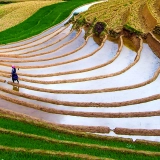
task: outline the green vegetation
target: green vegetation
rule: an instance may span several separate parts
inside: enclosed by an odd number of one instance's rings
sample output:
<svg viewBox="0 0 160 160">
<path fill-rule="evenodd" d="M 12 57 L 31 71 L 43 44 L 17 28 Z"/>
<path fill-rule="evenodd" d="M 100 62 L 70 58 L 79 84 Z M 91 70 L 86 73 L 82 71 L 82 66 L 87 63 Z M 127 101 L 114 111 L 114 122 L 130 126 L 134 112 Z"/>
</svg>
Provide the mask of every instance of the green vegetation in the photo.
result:
<svg viewBox="0 0 160 160">
<path fill-rule="evenodd" d="M 121 151 L 114 151 L 111 149 L 101 149 L 93 146 L 96 145 L 103 147 L 107 146 L 111 147 L 115 147 L 123 150 L 124 148 L 134 150 L 142 150 L 154 152 L 160 152 L 160 147 L 156 145 L 148 144 L 137 143 L 110 138 L 106 139 L 103 138 L 91 137 L 85 134 L 81 135 L 82 134 L 73 134 L 61 131 L 55 128 L 51 129 L 47 128 L 37 125 L 37 126 L 31 123 L 24 122 L 7 118 L 2 118 L 1 116 L 0 121 L 0 128 L 9 130 L 3 133 L 1 130 L 0 137 L 0 144 L 1 146 L 21 148 L 32 149 L 37 149 L 51 151 L 59 151 L 80 154 L 86 154 L 92 156 L 117 159 L 115 158 L 124 159 L 139 159 L 158 160 L 159 156 L 150 156 L 146 157 L 145 155 L 141 154 L 130 153 Z M 19 153 L 5 151 L 0 158 L 3 159 L 8 156 L 16 156 L 20 157 L 23 155 L 20 151 Z M 48 138 L 51 140 L 32 137 L 31 138 L 29 134 L 37 136 L 43 136 L 44 138 Z M 33 154 L 25 153 L 26 157 L 39 156 Z M 12 133 L 12 131 L 17 131 L 21 133 L 16 133 Z M 71 142 L 77 142 L 76 145 Z M 44 160 L 47 156 L 43 156 Z M 26 134 L 23 135 L 22 132 Z"/>
<path fill-rule="evenodd" d="M 70 145 L 59 143 L 57 140 L 57 143 L 48 142 L 43 140 L 39 140 L 21 136 L 12 134 L 6 134 L 1 133 L 0 136 L 0 144 L 4 146 L 17 147 L 31 149 L 38 149 L 56 151 L 61 151 L 73 153 L 82 154 L 87 154 L 93 156 L 113 158 L 117 158 L 117 154 L 119 158 L 124 160 L 127 159 L 132 159 L 130 158 L 136 159 L 140 158 L 141 159 L 145 159 L 143 158 L 150 160 L 155 159 L 159 160 L 158 159 L 159 156 L 157 156 L 145 158 L 145 155 L 130 153 L 121 152 L 117 151 L 107 150 L 90 147 L 82 146 Z"/>
<path fill-rule="evenodd" d="M 12 42 L 14 42 L 25 39 L 38 34 L 47 29 L 59 23 L 70 15 L 71 12 L 76 8 L 87 3 L 89 3 L 97 0 L 83 0 L 79 1 L 75 0 L 66 0 L 68 1 L 56 4 L 51 5 L 43 8 L 38 11 L 32 16 L 25 21 L 16 26 L 15 26 L 4 31 L 0 32 L 0 44 L 6 44 Z M 60 12 L 60 10 L 63 10 L 63 12 Z"/>
<path fill-rule="evenodd" d="M 138 141 L 134 142 L 130 139 L 116 138 L 104 136 L 93 135 L 76 131 L 71 131 L 61 128 L 55 125 L 51 126 L 50 124 L 40 122 L 18 116 L 15 119 L 16 115 L 8 117 L 0 112 L 0 160 L 29 160 L 27 159 L 35 160 L 62 159 L 66 160 L 67 159 L 71 160 L 92 159 L 91 157 L 102 159 L 108 158 L 122 160 L 160 160 L 160 143 L 143 142 Z M 147 1 L 147 0 L 141 3 L 140 0 L 124 0 L 120 1 L 116 0 L 111 0 L 112 3 L 106 2 L 103 4 L 93 5 L 89 10 L 81 14 L 75 14 L 70 21 L 75 22 L 74 27 L 76 28 L 85 26 L 87 36 L 88 35 L 93 33 L 101 38 L 108 34 L 114 37 L 118 37 L 124 30 L 139 35 L 143 34 L 143 28 L 140 19 L 132 21 L 135 17 L 135 20 L 139 14 L 139 10 L 143 3 Z M 92 2 L 97 0 L 65 0 L 65 2 L 45 7 L 41 9 L 31 17 L 22 23 L 16 26 L 6 30 L 0 33 L 0 43 L 3 44 L 18 41 L 36 35 L 49 28 L 57 24 L 69 16 L 70 13 L 76 8 L 84 4 Z M 154 30 L 159 33 L 160 28 L 158 27 Z M 138 6 L 133 13 L 133 6 Z M 84 157 L 88 155 L 88 158 Z"/>
<path fill-rule="evenodd" d="M 57 154 L 57 156 L 37 154 L 33 153 L 18 152 L 10 151 L 6 151 L 0 150 L 0 159 L 3 160 L 1 159 L 6 160 L 30 160 L 28 159 L 33 160 L 49 160 L 53 159 L 57 160 L 58 159 L 65 160 L 69 159 L 67 160 L 82 160 L 79 158 L 75 158 L 68 156 L 58 156 Z"/>
<path fill-rule="evenodd" d="M 124 29 L 128 30 L 129 31 L 131 32 L 129 33 L 135 33 L 135 34 L 139 35 L 143 32 L 141 32 L 133 28 L 127 24 L 125 26 L 124 24 Z"/>
<path fill-rule="evenodd" d="M 12 1 L 0 1 L 0 5 L 8 4 L 13 3 Z"/>
<path fill-rule="evenodd" d="M 0 118 L 0 127 L 2 128 L 9 129 L 13 130 L 20 131 L 30 134 L 34 134 L 47 137 L 56 139 L 60 140 L 64 140 L 78 142 L 88 143 L 93 144 L 97 144 L 105 146 L 121 147 L 125 148 L 134 149 L 143 150 L 143 149 L 151 151 L 156 151 L 160 152 L 160 148 L 157 147 L 157 146 L 141 144 L 129 142 L 121 141 L 110 139 L 104 141 L 103 139 L 94 138 L 84 137 L 63 133 L 62 132 L 57 130 L 53 130 L 45 128 L 22 122 L 16 120 L 12 120 L 7 118 Z"/>
<path fill-rule="evenodd" d="M 103 22 L 97 22 L 94 27 L 93 32 L 96 33 L 94 34 L 98 36 L 103 35 L 103 33 L 106 27 L 106 24 Z"/>
</svg>

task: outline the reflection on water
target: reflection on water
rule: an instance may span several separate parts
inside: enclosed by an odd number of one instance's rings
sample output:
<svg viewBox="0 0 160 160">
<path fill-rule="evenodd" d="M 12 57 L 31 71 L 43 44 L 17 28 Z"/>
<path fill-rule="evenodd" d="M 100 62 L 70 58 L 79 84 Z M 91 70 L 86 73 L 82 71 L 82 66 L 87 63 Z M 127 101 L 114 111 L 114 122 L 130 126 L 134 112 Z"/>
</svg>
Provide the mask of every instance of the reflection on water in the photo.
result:
<svg viewBox="0 0 160 160">
<path fill-rule="evenodd" d="M 14 91 L 18 91 L 19 93 L 19 86 L 14 86 L 13 84 L 13 89 Z"/>
</svg>

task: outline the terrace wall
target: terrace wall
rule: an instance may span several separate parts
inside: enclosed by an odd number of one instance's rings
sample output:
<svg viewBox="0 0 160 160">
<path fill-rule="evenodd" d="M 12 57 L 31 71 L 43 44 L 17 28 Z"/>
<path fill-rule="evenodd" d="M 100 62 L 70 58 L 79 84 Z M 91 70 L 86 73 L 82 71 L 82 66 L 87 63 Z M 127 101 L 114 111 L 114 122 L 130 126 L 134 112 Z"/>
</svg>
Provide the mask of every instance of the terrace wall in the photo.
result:
<svg viewBox="0 0 160 160">
<path fill-rule="evenodd" d="M 148 39 L 146 39 L 148 44 L 155 54 L 160 58 L 160 42 L 150 33 L 148 33 L 147 38 Z"/>
</svg>

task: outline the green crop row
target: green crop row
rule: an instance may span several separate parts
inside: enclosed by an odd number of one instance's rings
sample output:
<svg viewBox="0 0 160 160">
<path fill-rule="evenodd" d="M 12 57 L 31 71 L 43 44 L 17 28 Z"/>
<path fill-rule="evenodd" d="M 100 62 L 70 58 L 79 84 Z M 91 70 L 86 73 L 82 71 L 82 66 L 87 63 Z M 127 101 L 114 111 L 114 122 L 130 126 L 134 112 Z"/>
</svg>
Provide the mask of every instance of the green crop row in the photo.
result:
<svg viewBox="0 0 160 160">
<path fill-rule="evenodd" d="M 130 159 L 138 159 L 154 160 L 158 160 L 160 157 L 160 156 L 156 155 L 153 156 L 147 155 L 147 158 L 145 154 L 139 154 L 138 151 L 136 155 L 134 152 L 127 153 L 129 152 L 122 149 L 121 150 L 113 149 L 115 150 L 109 149 L 103 149 L 97 148 L 90 146 L 79 145 L 60 143 L 57 141 L 56 143 L 54 140 L 54 142 L 47 140 L 39 139 L 31 137 L 27 137 L 24 135 L 17 135 L 13 133 L 0 133 L 0 145 L 2 146 L 6 146 L 16 148 L 36 149 L 51 151 L 59 151 L 71 153 L 82 154 L 99 157 L 110 158 L 116 159 L 116 158 L 125 160 Z"/>
<path fill-rule="evenodd" d="M 22 151 L 24 152 L 20 151 L 16 151 L 18 152 L 13 151 L 1 150 L 0 148 L 0 159 L 3 160 L 30 160 L 28 159 L 33 160 L 47 160 L 51 159 L 58 160 L 58 159 L 63 160 L 81 160 L 81 158 L 77 157 L 78 158 L 74 157 L 73 157 L 65 155 L 52 155 L 33 153 L 29 153 Z"/>
<path fill-rule="evenodd" d="M 29 134 L 33 134 L 41 136 L 45 136 L 51 138 L 53 138 L 59 140 L 73 141 L 76 142 L 92 144 L 96 144 L 104 146 L 121 147 L 130 149 L 141 150 L 155 151 L 159 152 L 160 150 L 160 148 L 156 146 L 149 144 L 151 145 L 142 144 L 131 142 L 114 139 L 109 139 L 111 138 L 105 139 L 102 138 L 102 139 L 95 137 L 90 137 L 86 135 L 82 136 L 83 135 L 77 135 L 71 134 L 56 130 L 56 129 L 53 130 L 27 123 L 15 120 L 12 120 L 8 118 L 0 118 L 0 127 L 3 128 L 18 131 L 24 132 Z"/>
</svg>

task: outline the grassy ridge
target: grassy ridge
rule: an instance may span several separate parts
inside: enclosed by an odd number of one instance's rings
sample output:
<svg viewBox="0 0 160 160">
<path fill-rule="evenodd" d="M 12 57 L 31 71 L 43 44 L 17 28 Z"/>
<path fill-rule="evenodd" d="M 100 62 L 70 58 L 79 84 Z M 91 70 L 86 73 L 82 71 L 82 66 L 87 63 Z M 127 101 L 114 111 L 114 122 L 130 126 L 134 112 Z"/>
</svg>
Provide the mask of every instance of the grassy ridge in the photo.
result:
<svg viewBox="0 0 160 160">
<path fill-rule="evenodd" d="M 4 44 L 12 42 L 14 42 L 25 39 L 38 34 L 47 29 L 59 23 L 70 15 L 71 12 L 76 8 L 84 4 L 92 2 L 97 0 L 83 0 L 79 1 L 75 0 L 66 0 L 68 1 L 56 4 L 55 4 L 42 8 L 29 18 L 25 21 L 11 28 L 4 31 L 0 32 L 0 44 Z"/>
<path fill-rule="evenodd" d="M 45 128 L 22 122 L 16 120 L 12 120 L 5 118 L 0 118 L 0 127 L 3 128 L 12 130 L 19 131 L 30 134 L 33 134 L 41 136 L 45 136 L 51 138 L 53 138 L 59 140 L 71 141 L 83 143 L 96 144 L 103 146 L 121 147 L 131 149 L 140 150 L 144 150 L 160 152 L 160 147 L 158 146 L 151 145 L 147 144 L 148 145 L 142 144 L 129 142 L 114 140 L 113 139 L 103 140 L 102 139 L 85 137 L 74 135 L 63 133 L 57 130 L 53 130 Z"/>
<path fill-rule="evenodd" d="M 28 159 L 35 160 L 49 160 L 53 159 L 57 160 L 58 159 L 65 160 L 69 159 L 67 160 L 80 160 L 80 158 L 76 158 L 75 156 L 75 158 L 67 156 L 62 156 L 64 157 L 60 156 L 44 155 L 41 154 L 40 156 L 40 154 L 30 153 L 21 152 L 7 151 L 0 150 L 0 156 L 1 160 L 3 158 L 5 160 L 30 160 Z"/>
<path fill-rule="evenodd" d="M 65 144 L 57 142 L 51 142 L 47 140 L 46 141 L 44 140 L 36 139 L 13 134 L 11 133 L 0 133 L 0 144 L 4 146 L 23 148 L 30 149 L 40 149 L 44 150 L 69 152 L 70 153 L 82 154 L 101 157 L 108 158 L 114 158 L 114 159 L 118 157 L 118 158 L 123 160 L 127 159 L 131 159 L 131 158 L 136 159 L 157 160 L 160 158 L 160 156 L 148 156 L 141 154 L 129 153 L 121 151 L 115 150 L 116 151 L 109 150 L 99 149 L 101 148 L 88 147 L 81 145 L 81 146 Z"/>
</svg>

